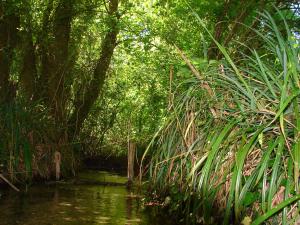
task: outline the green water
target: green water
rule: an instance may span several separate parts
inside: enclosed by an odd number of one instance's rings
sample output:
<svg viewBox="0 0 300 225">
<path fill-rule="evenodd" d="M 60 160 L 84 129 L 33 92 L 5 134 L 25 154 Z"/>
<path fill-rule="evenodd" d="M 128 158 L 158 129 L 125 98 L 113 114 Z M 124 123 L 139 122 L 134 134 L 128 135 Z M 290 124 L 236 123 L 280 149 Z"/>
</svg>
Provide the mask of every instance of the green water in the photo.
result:
<svg viewBox="0 0 300 225">
<path fill-rule="evenodd" d="M 162 224 L 166 225 L 175 223 L 154 215 L 153 210 L 144 209 L 141 203 L 141 196 L 135 194 L 134 192 L 127 190 L 125 186 L 97 185 L 88 185 L 82 184 L 78 185 L 70 183 L 51 185 L 35 185 L 30 188 L 27 193 L 18 193 L 11 191 L 2 192 L 2 196 L 0 199 L 0 225 L 15 225 L 19 224 L 26 225 L 66 225 L 70 224 L 79 225 L 96 225 L 100 224 L 115 225 L 158 225 Z M 87 172 L 79 176 L 80 180 L 94 180 L 102 182 L 121 183 L 125 182 L 126 178 L 116 175 L 103 172 Z"/>
</svg>

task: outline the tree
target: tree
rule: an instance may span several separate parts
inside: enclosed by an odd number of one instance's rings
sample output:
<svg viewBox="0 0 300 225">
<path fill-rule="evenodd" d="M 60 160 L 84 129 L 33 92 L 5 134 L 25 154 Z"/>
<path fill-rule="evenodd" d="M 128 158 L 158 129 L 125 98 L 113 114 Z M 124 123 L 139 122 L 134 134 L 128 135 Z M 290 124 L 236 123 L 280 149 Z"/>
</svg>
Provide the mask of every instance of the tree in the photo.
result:
<svg viewBox="0 0 300 225">
<path fill-rule="evenodd" d="M 18 29 L 20 23 L 20 19 L 17 14 L 17 9 L 12 7 L 9 3 L 1 1 L 0 6 L 0 104 L 6 104 L 10 103 L 13 99 L 15 95 L 16 90 L 15 83 L 10 80 L 10 76 L 12 61 L 12 59 L 15 54 L 15 49 L 17 45 L 18 37 L 18 32 L 17 27 Z"/>
<path fill-rule="evenodd" d="M 92 106 L 102 92 L 103 87 L 115 47 L 117 46 L 117 36 L 119 32 L 119 22 L 121 17 L 119 13 L 119 0 L 112 0 L 94 3 L 86 1 L 66 0 L 50 0 L 46 1 L 2 1 L 0 11 L 0 48 L 0 71 L 1 75 L 0 84 L 1 103 L 18 102 L 22 101 L 25 108 L 36 107 L 36 113 L 43 113 L 44 117 L 39 121 L 42 127 L 44 123 L 51 124 L 45 132 L 45 136 L 41 137 L 36 126 L 33 133 L 40 143 L 49 144 L 51 149 L 60 150 L 66 154 L 62 156 L 66 161 L 69 155 L 73 155 L 70 143 L 77 138 L 83 123 L 88 116 Z M 98 59 L 94 68 L 89 68 L 93 71 L 88 73 L 88 82 L 82 82 L 86 77 L 76 75 L 75 71 L 79 64 L 80 45 L 85 35 L 78 31 L 85 32 L 93 26 L 95 16 L 99 16 L 106 24 L 99 30 L 94 29 L 93 33 L 102 32 L 102 37 L 95 41 L 94 46 L 102 45 L 96 54 Z M 28 130 L 22 133 L 26 137 L 32 131 Z M 68 160 L 73 161 L 72 156 Z"/>
</svg>

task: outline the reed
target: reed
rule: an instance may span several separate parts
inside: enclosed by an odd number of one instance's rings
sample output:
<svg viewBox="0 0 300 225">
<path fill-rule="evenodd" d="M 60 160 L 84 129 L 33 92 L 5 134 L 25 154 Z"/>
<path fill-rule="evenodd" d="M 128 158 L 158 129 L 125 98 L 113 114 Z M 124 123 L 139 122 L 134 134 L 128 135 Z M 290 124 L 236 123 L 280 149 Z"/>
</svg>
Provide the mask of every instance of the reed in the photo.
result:
<svg viewBox="0 0 300 225">
<path fill-rule="evenodd" d="M 5 105 L 1 105 L 0 110 L 0 163 L 3 167 L 3 171 L 0 171 L 2 173 L 13 183 L 20 182 L 29 182 L 33 177 L 46 179 L 50 177 L 53 170 L 53 156 L 55 149 L 51 143 L 51 138 L 48 133 L 53 132 L 53 121 L 47 115 L 47 111 L 43 106 L 38 103 L 32 103 L 30 104 L 23 102 L 21 96 L 14 101 Z"/>
<path fill-rule="evenodd" d="M 222 218 L 224 224 L 239 223 L 244 220 L 252 221 L 256 224 L 260 224 L 266 221 L 285 224 L 296 221 L 299 216 L 299 201 L 300 123 L 299 102 L 300 86 L 299 41 L 286 23 L 282 14 L 277 11 L 285 27 L 282 33 L 268 12 L 260 14 L 265 27 L 264 31 L 255 31 L 265 45 L 263 51 L 249 48 L 250 53 L 237 60 L 232 58 L 230 52 L 215 40 L 216 44 L 224 56 L 223 60 L 207 64 L 206 68 L 198 72 L 201 76 L 193 76 L 179 85 L 173 105 L 164 124 L 158 131 L 144 155 L 152 155 L 152 159 L 147 167 L 151 181 L 151 189 L 162 197 L 171 196 L 171 210 L 181 212 L 189 222 L 212 224 L 218 219 Z M 200 18 L 196 16 L 199 21 L 199 25 L 211 35 Z M 211 92 L 202 85 L 209 85 Z M 220 218 L 215 217 L 220 214 Z"/>
</svg>

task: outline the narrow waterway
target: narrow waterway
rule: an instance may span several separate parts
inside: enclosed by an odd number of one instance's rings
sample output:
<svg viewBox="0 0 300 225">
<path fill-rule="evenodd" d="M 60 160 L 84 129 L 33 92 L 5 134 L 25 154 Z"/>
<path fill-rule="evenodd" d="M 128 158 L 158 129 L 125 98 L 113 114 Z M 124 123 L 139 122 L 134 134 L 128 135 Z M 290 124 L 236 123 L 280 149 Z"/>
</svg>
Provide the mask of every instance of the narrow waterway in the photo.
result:
<svg viewBox="0 0 300 225">
<path fill-rule="evenodd" d="M 2 195 L 0 198 L 0 225 L 63 225 L 96 225 L 100 224 L 115 225 L 157 225 L 162 224 L 166 225 L 174 223 L 158 216 L 152 210 L 144 208 L 141 202 L 142 196 L 138 195 L 132 191 L 127 190 L 126 187 L 121 185 L 126 181 L 126 178 L 118 175 L 105 172 L 90 171 L 84 173 L 79 176 L 79 182 L 70 182 L 47 185 L 35 185 L 29 188 L 27 192 L 18 193 L 11 191 L 2 191 Z M 105 185 L 108 183 L 117 185 Z"/>
</svg>

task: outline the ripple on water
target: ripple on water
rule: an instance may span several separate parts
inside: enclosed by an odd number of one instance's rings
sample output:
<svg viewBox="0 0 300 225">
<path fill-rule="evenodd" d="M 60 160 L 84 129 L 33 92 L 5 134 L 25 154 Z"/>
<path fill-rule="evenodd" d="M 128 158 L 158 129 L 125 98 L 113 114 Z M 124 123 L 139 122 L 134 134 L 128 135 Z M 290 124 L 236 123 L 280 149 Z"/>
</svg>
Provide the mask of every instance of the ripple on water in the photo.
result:
<svg viewBox="0 0 300 225">
<path fill-rule="evenodd" d="M 59 184 L 56 186 L 34 186 L 25 194 L 17 194 L 14 192 L 7 192 L 0 200 L 0 225 L 14 225 L 18 224 L 27 225 L 94 225 L 102 224 L 113 225 L 158 225 L 162 224 L 167 225 L 175 224 L 170 221 L 162 220 L 155 216 L 149 214 L 141 209 L 140 196 L 128 191 L 125 186 L 78 185 L 69 185 Z M 115 175 L 111 175 L 106 172 L 87 172 L 90 179 L 96 176 L 101 176 L 96 179 L 103 180 L 123 182 L 127 178 Z"/>
</svg>

